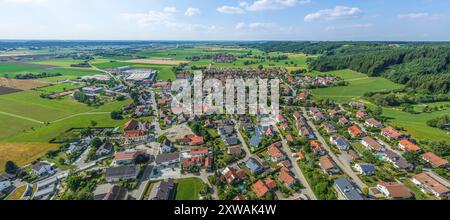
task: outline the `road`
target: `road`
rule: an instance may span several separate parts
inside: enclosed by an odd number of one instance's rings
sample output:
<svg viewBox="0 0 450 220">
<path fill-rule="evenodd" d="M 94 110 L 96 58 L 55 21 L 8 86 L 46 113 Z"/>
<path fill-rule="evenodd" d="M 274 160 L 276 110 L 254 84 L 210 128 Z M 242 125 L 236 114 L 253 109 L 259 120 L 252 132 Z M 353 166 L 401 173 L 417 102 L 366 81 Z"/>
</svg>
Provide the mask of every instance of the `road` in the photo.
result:
<svg viewBox="0 0 450 220">
<path fill-rule="evenodd" d="M 282 140 L 282 144 L 284 152 L 286 153 L 293 167 L 294 175 L 295 173 L 296 178 L 300 180 L 302 184 L 305 188 L 301 191 L 305 194 L 312 200 L 317 200 L 317 198 L 303 173 L 298 164 L 297 161 L 292 155 L 293 154 L 290 148 L 287 143 L 288 143 L 283 136 L 277 126 L 275 126 L 276 132 L 278 132 L 279 133 Z"/>
<path fill-rule="evenodd" d="M 352 169 L 351 166 L 350 162 L 345 160 L 342 155 L 339 157 L 335 155 L 325 140 L 319 132 L 306 113 L 306 109 L 302 108 L 303 115 L 306 119 L 308 124 L 312 129 L 317 138 L 325 148 L 328 152 L 331 157 L 336 163 L 344 173 L 351 177 L 356 184 L 361 190 L 368 187 L 358 176 Z"/>
</svg>

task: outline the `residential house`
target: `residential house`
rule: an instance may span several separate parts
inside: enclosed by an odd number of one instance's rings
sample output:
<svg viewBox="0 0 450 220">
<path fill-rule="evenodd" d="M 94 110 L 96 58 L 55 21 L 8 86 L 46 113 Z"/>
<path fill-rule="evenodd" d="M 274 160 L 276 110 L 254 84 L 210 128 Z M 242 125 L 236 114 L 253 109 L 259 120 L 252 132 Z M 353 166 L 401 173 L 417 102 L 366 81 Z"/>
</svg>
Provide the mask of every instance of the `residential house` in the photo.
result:
<svg viewBox="0 0 450 220">
<path fill-rule="evenodd" d="M 231 137 L 227 137 L 225 140 L 225 144 L 228 146 L 234 146 L 240 144 L 240 143 L 239 139 L 235 136 Z"/>
<path fill-rule="evenodd" d="M 338 124 L 342 126 L 346 126 L 350 125 L 350 122 L 347 118 L 343 117 L 338 120 Z"/>
<path fill-rule="evenodd" d="M 401 140 L 398 145 L 401 149 L 407 152 L 413 151 L 414 152 L 419 152 L 423 150 L 415 144 L 408 140 L 404 139 L 405 140 Z"/>
<path fill-rule="evenodd" d="M 239 147 L 229 147 L 227 151 L 227 152 L 229 155 L 238 156 L 242 154 L 244 153 L 242 152 L 244 152 L 242 148 L 238 146 Z"/>
<path fill-rule="evenodd" d="M 141 151 L 137 151 L 133 149 L 122 152 L 119 152 L 114 155 L 116 165 L 126 165 L 133 164 L 134 162 L 134 161 L 139 154 L 142 154 L 146 152 Z"/>
<path fill-rule="evenodd" d="M 12 186 L 12 185 L 11 181 L 7 180 L 0 180 L 0 192 L 1 192 L 7 189 Z"/>
<path fill-rule="evenodd" d="M 262 180 L 258 180 L 257 182 L 253 184 L 252 188 L 254 192 L 259 198 L 263 198 L 269 191 L 268 187 L 266 185 Z"/>
<path fill-rule="evenodd" d="M 324 171 L 326 173 L 330 175 L 340 173 L 340 169 L 339 168 L 332 159 L 328 156 L 322 156 L 319 160 L 319 165 Z"/>
<path fill-rule="evenodd" d="M 352 138 L 360 138 L 365 136 L 365 134 L 359 126 L 355 125 L 352 126 L 348 128 L 348 132 Z"/>
<path fill-rule="evenodd" d="M 434 167 L 447 167 L 449 166 L 449 162 L 446 160 L 442 158 L 431 152 L 429 152 L 422 155 L 422 159 L 428 163 L 429 163 Z"/>
<path fill-rule="evenodd" d="M 175 146 L 174 145 L 170 140 L 167 139 L 163 141 L 164 142 L 160 144 L 160 154 L 170 153 L 174 150 Z"/>
<path fill-rule="evenodd" d="M 326 119 L 326 118 L 323 114 L 323 113 L 319 111 L 315 113 L 314 112 L 313 119 L 318 122 L 325 121 Z"/>
<path fill-rule="evenodd" d="M 280 114 L 275 117 L 275 121 L 278 123 L 282 123 L 287 122 L 287 119 L 282 115 Z"/>
<path fill-rule="evenodd" d="M 304 138 L 310 139 L 314 139 L 315 137 L 314 133 L 308 128 L 305 126 L 306 127 L 301 127 L 299 131 L 299 135 Z"/>
<path fill-rule="evenodd" d="M 414 167 L 411 163 L 410 163 L 404 158 L 400 155 L 390 150 L 386 150 L 385 153 L 386 156 L 385 159 L 386 160 L 393 164 L 394 166 L 395 167 L 401 170 L 410 171 L 412 171 Z"/>
<path fill-rule="evenodd" d="M 340 150 L 344 151 L 348 151 L 350 149 L 350 145 L 347 140 L 343 137 L 339 135 L 335 135 L 330 137 L 330 142 L 337 146 Z"/>
<path fill-rule="evenodd" d="M 264 168 L 262 164 L 260 162 L 253 158 L 250 158 L 246 163 L 246 167 L 249 168 L 253 175 L 254 174 L 258 174 L 262 172 L 263 172 Z"/>
<path fill-rule="evenodd" d="M 155 161 L 157 166 L 160 167 L 167 167 L 175 165 L 179 163 L 180 161 L 180 153 L 176 152 L 172 153 L 167 153 L 161 154 L 156 156 Z"/>
<path fill-rule="evenodd" d="M 281 151 L 279 148 L 279 145 L 281 145 L 281 143 L 277 143 L 269 146 L 268 151 L 268 155 L 269 155 L 272 162 L 278 162 L 282 161 L 286 159 L 286 157 Z"/>
<path fill-rule="evenodd" d="M 311 141 L 310 144 L 312 152 L 319 155 L 323 155 L 327 154 L 327 152 L 325 148 L 324 148 L 320 142 L 316 141 Z"/>
<path fill-rule="evenodd" d="M 163 180 L 155 184 L 155 185 L 152 190 L 150 197 L 151 200 L 170 200 L 172 195 L 172 193 L 175 188 L 175 183 L 174 179 L 169 179 L 167 180 Z"/>
<path fill-rule="evenodd" d="M 338 131 L 335 126 L 334 126 L 331 124 L 327 122 L 325 122 L 320 126 L 325 129 L 325 131 L 329 134 L 334 134 L 338 132 Z"/>
<path fill-rule="evenodd" d="M 383 182 L 383 181 L 379 183 L 378 182 L 377 189 L 387 197 L 393 199 L 400 200 L 405 199 L 409 199 L 413 197 L 413 195 L 407 187 L 401 183 L 397 182 Z"/>
<path fill-rule="evenodd" d="M 113 145 L 111 143 L 107 142 L 105 143 L 104 143 L 97 149 L 96 153 L 96 157 L 99 158 L 107 156 L 112 154 L 113 152 Z"/>
<path fill-rule="evenodd" d="M 339 192 L 340 196 L 347 200 L 365 200 L 363 196 L 362 196 L 360 192 L 349 179 L 345 178 L 340 178 L 335 181 L 334 186 L 337 190 Z"/>
<path fill-rule="evenodd" d="M 285 171 L 281 171 L 278 176 L 279 180 L 287 187 L 290 188 L 294 186 L 297 182 L 298 181 L 287 172 Z"/>
<path fill-rule="evenodd" d="M 361 142 L 365 147 L 377 152 L 382 152 L 386 150 L 381 144 L 371 137 L 369 136 L 367 136 L 363 138 Z"/>
<path fill-rule="evenodd" d="M 383 124 L 375 119 L 374 118 L 370 118 L 370 119 L 365 120 L 365 126 L 372 128 L 382 128 L 383 126 Z"/>
<path fill-rule="evenodd" d="M 222 180 L 231 185 L 238 182 L 242 181 L 245 177 L 245 173 L 242 169 L 238 168 L 230 167 L 226 167 L 222 172 Z"/>
<path fill-rule="evenodd" d="M 423 192 L 428 193 L 432 193 L 434 196 L 439 197 L 443 197 L 450 196 L 450 189 L 445 186 L 437 180 L 425 173 L 415 175 L 412 179 L 412 182 L 416 184 Z"/>
<path fill-rule="evenodd" d="M 53 165 L 50 164 L 46 162 L 38 162 L 32 165 L 32 173 L 37 176 L 53 175 L 56 171 L 54 170 Z"/>
<path fill-rule="evenodd" d="M 366 112 L 361 110 L 359 110 L 358 112 L 357 110 L 356 117 L 359 119 L 364 119 L 368 116 Z"/>
<path fill-rule="evenodd" d="M 358 163 L 354 165 L 354 168 L 362 175 L 366 176 L 370 176 L 374 175 L 377 171 L 374 165 L 370 164 L 360 164 Z"/>
<path fill-rule="evenodd" d="M 218 133 L 223 137 L 221 138 L 229 137 L 234 134 L 234 127 L 230 126 L 222 126 L 224 127 L 220 127 L 217 129 Z"/>
<path fill-rule="evenodd" d="M 391 127 L 388 127 L 381 130 L 381 135 L 385 137 L 391 141 L 397 140 L 404 139 L 408 136 L 407 135 Z"/>
<path fill-rule="evenodd" d="M 201 147 L 203 148 L 198 148 L 187 150 L 181 153 L 181 163 L 183 168 L 187 169 L 194 166 L 201 168 L 211 169 L 212 168 L 213 156 L 212 154 L 207 147 Z"/>
<path fill-rule="evenodd" d="M 111 167 L 106 169 L 106 172 L 105 177 L 107 182 L 117 182 L 123 180 L 135 180 L 137 177 L 139 173 L 139 167 L 132 165 L 131 166 Z"/>
<path fill-rule="evenodd" d="M 356 161 L 360 159 L 361 159 L 361 157 L 357 152 L 353 150 L 349 150 L 348 153 L 349 156 L 351 157 L 352 161 Z"/>
</svg>

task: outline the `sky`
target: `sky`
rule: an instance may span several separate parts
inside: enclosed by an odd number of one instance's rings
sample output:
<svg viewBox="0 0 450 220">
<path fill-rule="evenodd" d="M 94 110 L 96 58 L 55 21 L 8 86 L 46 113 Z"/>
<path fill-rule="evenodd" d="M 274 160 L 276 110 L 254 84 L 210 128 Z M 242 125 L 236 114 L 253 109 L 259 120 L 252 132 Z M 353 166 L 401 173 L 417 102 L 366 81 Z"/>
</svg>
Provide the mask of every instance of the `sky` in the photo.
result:
<svg viewBox="0 0 450 220">
<path fill-rule="evenodd" d="M 0 39 L 41 39 L 64 40 L 294 40 L 335 41 L 339 40 L 364 41 L 384 40 L 391 41 L 450 41 L 450 0 L 220 0 L 69 0 L 0 0 Z"/>
</svg>

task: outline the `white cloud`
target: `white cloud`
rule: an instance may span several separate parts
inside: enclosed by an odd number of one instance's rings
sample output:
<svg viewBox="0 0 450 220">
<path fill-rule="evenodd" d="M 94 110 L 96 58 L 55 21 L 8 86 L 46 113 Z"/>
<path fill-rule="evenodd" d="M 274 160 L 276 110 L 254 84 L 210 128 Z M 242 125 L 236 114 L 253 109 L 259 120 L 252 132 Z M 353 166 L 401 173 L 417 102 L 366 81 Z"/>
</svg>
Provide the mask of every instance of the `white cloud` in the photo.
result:
<svg viewBox="0 0 450 220">
<path fill-rule="evenodd" d="M 217 11 L 221 13 L 228 14 L 243 14 L 245 12 L 244 9 L 240 8 L 241 7 L 227 6 L 222 6 L 218 8 L 217 7 Z"/>
<path fill-rule="evenodd" d="M 128 21 L 137 23 L 140 26 L 147 26 L 155 24 L 166 24 L 170 21 L 173 20 L 173 13 L 168 12 L 164 11 L 163 12 L 151 10 L 152 11 L 150 11 L 146 13 L 128 13 L 122 14 L 123 18 Z"/>
<path fill-rule="evenodd" d="M 190 17 L 193 16 L 199 15 L 201 14 L 201 10 L 197 8 L 188 8 L 185 13 L 185 15 Z"/>
<path fill-rule="evenodd" d="M 227 6 L 225 5 L 218 8 L 217 9 L 219 12 L 227 14 L 242 14 L 246 12 L 244 11 L 249 11 L 253 12 L 257 11 L 276 10 L 293 7 L 299 4 L 304 4 L 309 3 L 312 1 L 310 0 L 257 0 L 251 3 L 247 2 L 240 2 L 239 6 Z"/>
<path fill-rule="evenodd" d="M 339 30 L 348 29 L 364 29 L 372 27 L 373 25 L 369 23 L 365 24 L 352 24 L 340 26 L 328 26 L 324 29 L 327 31 Z"/>
<path fill-rule="evenodd" d="M 177 12 L 177 8 L 175 7 L 165 7 L 163 11 L 169 13 L 176 13 Z"/>
<path fill-rule="evenodd" d="M 307 22 L 315 21 L 320 20 L 333 20 L 337 19 L 342 18 L 354 17 L 362 13 L 362 10 L 356 7 L 338 6 L 337 6 L 333 9 L 326 9 L 317 11 L 317 12 L 306 15 L 304 19 Z"/>
<path fill-rule="evenodd" d="M 398 18 L 403 19 L 414 19 L 425 18 L 430 16 L 429 13 L 426 13 L 422 12 L 420 13 L 410 13 L 402 14 L 398 15 Z"/>
<path fill-rule="evenodd" d="M 237 30 L 249 30 L 253 31 L 262 30 L 267 30 L 276 29 L 277 27 L 278 26 L 273 23 L 269 23 L 261 22 L 248 23 L 243 22 L 239 23 L 238 23 L 235 28 Z"/>
</svg>

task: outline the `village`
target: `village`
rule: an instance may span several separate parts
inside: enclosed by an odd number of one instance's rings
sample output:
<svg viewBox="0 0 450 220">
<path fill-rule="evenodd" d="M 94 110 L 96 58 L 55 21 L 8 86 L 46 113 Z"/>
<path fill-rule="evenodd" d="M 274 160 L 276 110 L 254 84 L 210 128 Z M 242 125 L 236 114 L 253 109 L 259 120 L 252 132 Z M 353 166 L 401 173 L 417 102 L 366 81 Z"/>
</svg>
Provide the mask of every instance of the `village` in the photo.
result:
<svg viewBox="0 0 450 220">
<path fill-rule="evenodd" d="M 110 117 L 127 118 L 127 122 L 120 128 L 88 129 L 81 131 L 80 140 L 62 145 L 60 151 L 69 155 L 69 159 L 62 162 L 63 166 L 44 160 L 36 161 L 12 174 L 5 173 L 0 176 L 0 191 L 23 187 L 20 198 L 36 200 L 66 199 L 123 200 L 171 200 L 175 199 L 232 200 L 313 200 L 322 199 L 363 200 L 386 199 L 413 199 L 419 196 L 435 199 L 450 197 L 449 182 L 435 173 L 436 168 L 449 169 L 448 161 L 418 146 L 413 137 L 376 119 L 377 115 L 362 103 L 356 102 L 341 104 L 313 101 L 308 89 L 312 86 L 334 86 L 340 79 L 328 76 L 285 78 L 281 86 L 283 102 L 280 115 L 177 115 L 172 112 L 173 91 L 171 91 L 171 82 L 157 81 L 155 77 L 157 71 L 152 69 L 135 69 L 126 66 L 117 68 L 105 75 L 86 77 L 74 82 L 80 85 L 77 89 L 47 95 L 53 99 L 63 96 L 70 96 L 81 102 L 96 103 L 116 99 L 132 99 L 132 103 Z M 244 78 L 274 78 L 289 72 L 282 68 L 208 68 L 202 72 L 207 80 L 213 78 L 223 80 L 237 76 Z M 177 78 L 192 78 L 193 74 L 183 70 Z M 219 56 L 211 58 L 226 61 L 233 57 Z"/>
</svg>

